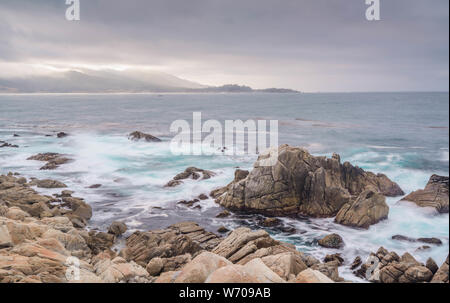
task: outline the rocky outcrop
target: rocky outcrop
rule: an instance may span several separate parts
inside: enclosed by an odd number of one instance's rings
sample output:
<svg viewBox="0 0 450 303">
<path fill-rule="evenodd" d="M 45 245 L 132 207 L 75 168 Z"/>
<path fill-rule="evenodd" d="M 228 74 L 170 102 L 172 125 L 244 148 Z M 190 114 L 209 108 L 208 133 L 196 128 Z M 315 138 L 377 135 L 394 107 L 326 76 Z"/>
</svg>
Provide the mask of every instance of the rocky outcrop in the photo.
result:
<svg viewBox="0 0 450 303">
<path fill-rule="evenodd" d="M 449 283 L 449 256 L 447 256 L 447 258 L 445 261 L 437 271 L 434 275 L 431 282 L 436 283 Z"/>
<path fill-rule="evenodd" d="M 296 215 L 300 214 L 315 217 L 328 217 L 335 216 L 342 207 L 354 199 L 366 190 L 370 189 L 375 192 L 388 196 L 396 196 L 404 194 L 398 185 L 390 180 L 385 175 L 368 172 L 347 162 L 341 164 L 339 155 L 334 154 L 332 158 L 311 156 L 305 149 L 283 145 L 278 149 L 278 160 L 274 166 L 261 166 L 260 164 L 265 158 L 261 155 L 254 165 L 254 169 L 246 176 L 235 176 L 235 180 L 224 189 L 219 189 L 211 193 L 211 196 L 218 196 L 216 201 L 223 206 L 232 210 L 240 210 L 265 214 L 271 216 Z M 220 192 L 224 193 L 219 196 Z"/>
<path fill-rule="evenodd" d="M 220 241 L 219 236 L 205 230 L 197 224 L 193 222 L 183 222 L 172 225 L 166 229 L 143 232 L 137 231 L 127 238 L 126 243 L 126 247 L 120 252 L 120 256 L 129 261 L 133 261 L 145 268 L 151 260 L 156 257 L 163 258 L 170 258 L 181 255 L 188 254 L 195 256 L 204 250 L 210 250 L 216 246 Z"/>
<path fill-rule="evenodd" d="M 152 135 L 148 134 L 138 131 L 134 131 L 128 135 L 128 139 L 135 141 L 144 140 L 148 142 L 161 142 L 162 140 Z"/>
<path fill-rule="evenodd" d="M 0 148 L 8 147 L 13 148 L 17 148 L 20 146 L 13 144 L 11 144 L 7 142 L 3 141 L 0 140 Z"/>
<path fill-rule="evenodd" d="M 215 173 L 211 171 L 198 168 L 194 167 L 187 167 L 184 172 L 178 174 L 170 181 L 164 186 L 167 187 L 174 187 L 179 185 L 183 183 L 182 180 L 188 179 L 199 180 L 204 180 L 209 179 L 215 175 Z"/>
<path fill-rule="evenodd" d="M 299 273 L 299 274 L 294 281 L 296 283 L 334 283 L 334 281 L 329 278 L 325 275 L 319 271 L 310 269 L 309 268 Z"/>
<path fill-rule="evenodd" d="M 71 161 L 72 160 L 65 155 L 64 155 L 56 153 L 41 153 L 27 158 L 27 160 L 31 160 L 40 161 L 46 162 L 46 164 L 39 169 L 41 170 L 52 170 L 57 168 L 61 165 L 67 163 Z"/>
<path fill-rule="evenodd" d="M 428 260 L 426 265 L 419 262 L 409 253 L 405 253 L 400 257 L 394 252 L 389 252 L 381 246 L 376 253 L 372 253 L 366 263 L 362 264 L 360 268 L 354 273 L 364 279 L 368 279 L 370 282 L 385 283 L 418 283 L 434 281 L 435 282 L 448 282 L 448 260 L 443 264 L 441 273 L 439 268 L 436 273 L 432 273 L 435 270 L 432 259 Z"/>
<path fill-rule="evenodd" d="M 434 175 L 432 175 L 429 180 L 424 190 L 418 190 L 411 193 L 402 199 L 401 201 L 407 201 L 412 202 L 421 207 L 430 207 L 435 208 L 437 212 L 442 213 L 449 213 L 449 177 Z"/>
<path fill-rule="evenodd" d="M 385 201 L 385 197 L 381 194 L 369 189 L 360 194 L 356 200 L 345 205 L 340 209 L 336 216 L 335 221 L 336 222 L 343 225 L 355 227 L 368 229 L 370 225 L 375 224 L 382 220 L 387 219 L 389 211 L 389 207 Z"/>
<path fill-rule="evenodd" d="M 89 219 L 92 217 L 92 209 L 82 198 L 72 197 L 70 191 L 62 191 L 65 193 L 57 197 L 44 196 L 39 194 L 29 186 L 36 186 L 36 179 L 32 180 L 28 183 L 26 179 L 15 176 L 11 174 L 0 176 L 0 198 L 7 207 L 16 207 L 34 217 L 42 218 L 60 216 L 66 216 L 78 227 L 84 227 Z M 56 186 L 54 185 L 62 186 L 63 184 L 57 181 L 49 180 L 44 180 L 46 185 Z"/>
</svg>

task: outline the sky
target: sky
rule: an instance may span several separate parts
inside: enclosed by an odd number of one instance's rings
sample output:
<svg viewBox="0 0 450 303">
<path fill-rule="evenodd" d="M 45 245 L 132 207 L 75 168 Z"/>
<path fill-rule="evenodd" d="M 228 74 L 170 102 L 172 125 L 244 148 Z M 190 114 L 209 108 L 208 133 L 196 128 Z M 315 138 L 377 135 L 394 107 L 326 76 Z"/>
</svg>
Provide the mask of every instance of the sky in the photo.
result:
<svg viewBox="0 0 450 303">
<path fill-rule="evenodd" d="M 381 0 L 380 21 L 367 21 L 365 17 L 367 6 L 364 0 L 108 0 L 80 0 L 81 21 L 65 20 L 66 0 L 0 0 L 0 78 L 24 77 L 82 67 L 93 69 L 136 69 L 162 71 L 186 79 L 208 85 L 243 84 L 258 88 L 277 87 L 294 89 L 306 92 L 391 91 L 449 91 L 449 0 Z"/>
</svg>

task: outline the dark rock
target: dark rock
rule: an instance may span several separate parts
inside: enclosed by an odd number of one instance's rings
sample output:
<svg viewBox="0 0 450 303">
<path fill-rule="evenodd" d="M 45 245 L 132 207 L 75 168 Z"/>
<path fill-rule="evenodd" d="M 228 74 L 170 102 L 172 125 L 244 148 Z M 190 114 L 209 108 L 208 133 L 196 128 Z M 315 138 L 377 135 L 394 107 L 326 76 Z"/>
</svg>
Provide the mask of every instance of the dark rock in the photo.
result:
<svg viewBox="0 0 450 303">
<path fill-rule="evenodd" d="M 201 200 L 207 200 L 208 198 L 208 196 L 204 194 L 200 194 L 198 198 Z"/>
<path fill-rule="evenodd" d="M 428 258 L 426 262 L 426 266 L 433 274 L 434 275 L 439 269 L 438 265 L 436 263 L 432 258 Z"/>
<path fill-rule="evenodd" d="M 281 220 L 277 218 L 267 218 L 262 222 L 262 226 L 267 227 L 273 227 L 278 225 L 281 224 Z"/>
<path fill-rule="evenodd" d="M 419 242 L 426 243 L 428 244 L 441 245 L 442 245 L 442 241 L 440 239 L 436 238 L 420 238 L 416 240 Z"/>
<path fill-rule="evenodd" d="M 324 259 L 325 264 L 326 263 L 331 262 L 335 262 L 340 266 L 344 263 L 344 259 L 342 257 L 340 253 L 335 253 L 337 254 L 326 255 Z"/>
<path fill-rule="evenodd" d="M 436 283 L 449 283 L 449 259 L 448 255 L 446 260 L 434 275 L 431 282 Z"/>
<path fill-rule="evenodd" d="M 64 132 L 61 132 L 57 133 L 57 135 L 58 138 L 63 138 L 68 136 L 68 134 Z"/>
<path fill-rule="evenodd" d="M 353 270 L 354 270 L 359 267 L 362 263 L 361 257 L 359 256 L 357 256 L 354 260 L 350 266 L 350 269 Z"/>
<path fill-rule="evenodd" d="M 87 188 L 94 189 L 99 188 L 103 185 L 101 184 L 94 184 L 92 185 Z"/>
<path fill-rule="evenodd" d="M 416 239 L 411 238 L 406 236 L 400 235 L 396 235 L 392 236 L 393 241 L 394 240 L 403 241 L 412 242 L 416 242 Z"/>
<path fill-rule="evenodd" d="M 41 153 L 36 155 L 27 158 L 27 160 L 30 160 L 43 161 L 47 162 L 44 166 L 39 169 L 43 170 L 52 170 L 57 168 L 61 165 L 67 163 L 71 161 L 72 160 L 68 158 L 61 154 L 55 153 Z"/>
<path fill-rule="evenodd" d="M 149 134 L 144 133 L 139 131 L 136 131 L 129 134 L 128 139 L 135 141 L 137 141 L 143 139 L 148 142 L 161 142 L 162 140 L 156 137 Z"/>
<path fill-rule="evenodd" d="M 222 226 L 220 227 L 219 227 L 217 231 L 220 233 L 225 233 L 229 232 L 229 229 L 225 228 L 227 227 Z"/>
<path fill-rule="evenodd" d="M 216 218 L 224 218 L 230 216 L 230 212 L 226 210 L 225 210 L 220 213 L 216 215 Z"/>
</svg>

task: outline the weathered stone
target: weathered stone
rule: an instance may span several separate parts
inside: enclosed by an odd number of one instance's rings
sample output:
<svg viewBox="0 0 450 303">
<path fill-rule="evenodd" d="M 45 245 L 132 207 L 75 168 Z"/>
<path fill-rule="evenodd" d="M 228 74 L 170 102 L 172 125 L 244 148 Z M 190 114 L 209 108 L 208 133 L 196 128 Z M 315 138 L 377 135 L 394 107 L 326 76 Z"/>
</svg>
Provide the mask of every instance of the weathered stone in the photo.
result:
<svg viewBox="0 0 450 303">
<path fill-rule="evenodd" d="M 429 180 L 424 190 L 418 190 L 411 193 L 402 199 L 401 201 L 407 201 L 412 202 L 421 207 L 430 207 L 435 208 L 437 212 L 442 213 L 449 213 L 449 177 L 440 176 L 436 175 L 432 175 Z"/>
<path fill-rule="evenodd" d="M 426 262 L 426 266 L 433 274 L 434 275 L 439 269 L 438 265 L 436 263 L 432 258 L 428 258 Z"/>
<path fill-rule="evenodd" d="M 341 248 L 344 244 L 343 240 L 341 236 L 337 234 L 330 234 L 318 240 L 318 244 L 323 247 L 330 248 Z"/>
<path fill-rule="evenodd" d="M 285 280 L 288 280 L 291 275 L 297 276 L 300 272 L 306 269 L 307 267 L 300 256 L 294 253 L 286 252 L 288 253 L 283 253 L 275 255 L 266 256 L 261 259 L 269 268 L 279 276 Z"/>
<path fill-rule="evenodd" d="M 192 261 L 183 267 L 180 273 L 175 280 L 176 283 L 203 283 L 207 279 L 209 275 L 217 270 L 222 267 L 233 264 L 231 262 L 224 258 L 218 255 L 208 252 L 203 252 L 192 260 Z"/>
<path fill-rule="evenodd" d="M 114 235 L 119 236 L 126 232 L 127 230 L 127 226 L 122 222 L 115 221 L 109 226 L 108 231 L 109 233 Z"/>
<path fill-rule="evenodd" d="M 35 180 L 36 185 L 40 188 L 63 188 L 67 187 L 64 183 L 54 180 L 49 179 L 45 179 L 43 180 Z"/>
<path fill-rule="evenodd" d="M 354 202 L 344 205 L 337 214 L 335 220 L 338 223 L 343 225 L 368 229 L 370 225 L 375 224 L 384 219 L 388 218 L 389 208 L 385 201 L 385 197 L 381 194 L 369 189 L 360 194 L 358 198 Z"/>
<path fill-rule="evenodd" d="M 449 258 L 448 256 L 445 262 L 444 262 L 438 270 L 433 277 L 431 282 L 436 283 L 449 283 Z"/>
<path fill-rule="evenodd" d="M 233 210 L 241 210 L 260 213 L 272 216 L 293 215 L 300 214 L 315 217 L 330 217 L 336 215 L 343 205 L 351 202 L 352 196 L 358 195 L 369 188 L 382 194 L 391 196 L 404 194 L 398 186 L 383 175 L 377 175 L 363 170 L 348 163 L 341 164 L 339 156 L 335 155 L 331 158 L 312 156 L 304 149 L 281 145 L 278 151 L 278 161 L 272 166 L 264 166 L 259 163 L 266 160 L 268 154 L 261 154 L 248 176 L 243 179 L 239 178 L 228 185 L 226 194 L 217 198 L 220 205 Z"/>
<path fill-rule="evenodd" d="M 0 249 L 13 246 L 12 240 L 8 229 L 6 225 L 0 225 Z"/>
</svg>

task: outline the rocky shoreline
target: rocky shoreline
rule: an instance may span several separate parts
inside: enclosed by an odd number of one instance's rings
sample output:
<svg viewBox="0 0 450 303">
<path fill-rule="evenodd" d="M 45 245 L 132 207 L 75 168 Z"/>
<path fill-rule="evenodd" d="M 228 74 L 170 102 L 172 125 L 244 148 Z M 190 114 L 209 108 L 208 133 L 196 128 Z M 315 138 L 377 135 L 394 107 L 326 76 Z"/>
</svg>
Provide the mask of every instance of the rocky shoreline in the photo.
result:
<svg viewBox="0 0 450 303">
<path fill-rule="evenodd" d="M 89 230 L 86 226 L 92 215 L 92 209 L 84 199 L 77 197 L 61 182 L 54 180 L 39 180 L 11 173 L 0 176 L 0 282 L 7 283 L 19 282 L 26 283 L 48 282 L 115 283 L 121 282 L 156 283 L 323 283 L 347 282 L 338 274 L 345 261 L 338 250 L 345 244 L 339 234 L 330 234 L 318 241 L 319 246 L 335 249 L 336 253 L 327 255 L 322 261 L 299 251 L 293 245 L 274 239 L 264 230 L 252 230 L 243 226 L 230 232 L 222 229 L 222 236 L 208 231 L 194 222 L 181 222 L 160 230 L 136 231 L 124 238 L 127 227 L 123 222 L 112 222 L 106 231 Z M 335 222 L 347 226 L 365 229 L 388 217 L 389 210 L 384 197 L 405 195 L 400 187 L 384 175 L 367 172 L 347 162 L 341 165 L 338 154 L 330 158 L 312 156 L 306 150 L 284 145 L 279 149 L 279 162 L 273 167 L 260 167 L 257 161 L 252 172 L 236 169 L 235 178 L 228 186 L 214 190 L 209 195 L 227 210 L 217 216 L 227 216 L 231 210 L 263 214 L 270 217 L 262 222 L 262 226 L 275 226 L 279 220 L 270 216 L 284 216 L 335 217 Z M 350 266 L 356 276 L 369 282 L 384 283 L 449 282 L 449 268 L 448 259 L 440 266 L 430 257 L 424 265 L 407 252 L 400 256 L 381 247 L 366 260 L 358 256 Z M 403 198 L 420 206 L 435 207 L 438 212 L 448 212 L 448 178 L 434 175 L 425 189 Z M 47 169 L 52 169 L 71 160 L 63 155 L 47 153 L 29 158 L 46 162 Z M 212 172 L 195 168 L 189 168 L 175 177 L 172 181 L 214 177 Z M 438 246 L 440 239 L 428 238 L 414 239 L 396 234 L 396 241 L 415 241 Z M 61 188 L 61 193 L 50 196 L 40 194 L 34 190 L 34 186 L 42 188 Z M 121 249 L 117 249 L 118 242 L 125 243 Z"/>
</svg>

